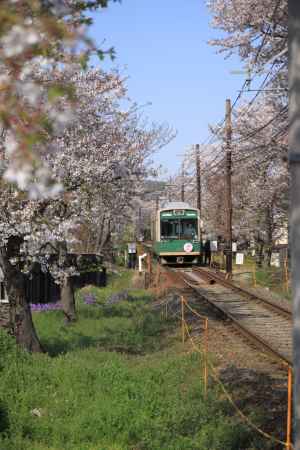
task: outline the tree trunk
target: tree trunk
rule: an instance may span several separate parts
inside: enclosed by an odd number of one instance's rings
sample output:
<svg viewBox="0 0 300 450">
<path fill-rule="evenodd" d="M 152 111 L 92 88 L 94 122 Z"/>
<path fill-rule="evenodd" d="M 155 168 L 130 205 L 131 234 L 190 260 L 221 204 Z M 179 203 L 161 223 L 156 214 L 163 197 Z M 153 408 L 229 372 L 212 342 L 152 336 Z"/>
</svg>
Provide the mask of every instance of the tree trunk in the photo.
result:
<svg viewBox="0 0 300 450">
<path fill-rule="evenodd" d="M 27 301 L 25 293 L 25 281 L 24 276 L 18 267 L 11 264 L 9 260 L 11 256 L 9 250 L 12 247 L 16 248 L 15 246 L 17 238 L 12 238 L 15 243 L 9 242 L 8 245 L 8 249 L 2 248 L 0 250 L 0 262 L 4 275 L 4 282 L 9 301 L 10 313 L 10 328 L 11 332 L 15 337 L 18 344 L 29 352 L 39 352 L 43 351 L 35 330 L 32 318 L 30 306 Z M 20 244 L 19 240 L 19 245 L 17 244 L 18 248 Z"/>
<path fill-rule="evenodd" d="M 66 323 L 70 323 L 76 321 L 76 311 L 75 302 L 74 289 L 73 282 L 71 277 L 65 274 L 61 288 L 61 298 L 62 308 L 66 319 Z M 59 249 L 59 262 L 61 266 L 67 268 L 71 264 L 70 257 L 67 250 L 67 246 L 66 242 L 60 242 Z"/>
<path fill-rule="evenodd" d="M 103 236 L 105 224 L 106 219 L 104 215 L 101 222 L 101 224 L 98 228 L 98 231 L 96 237 L 95 252 L 101 252 L 101 243 L 103 239 Z"/>
<path fill-rule="evenodd" d="M 42 348 L 37 336 L 32 319 L 31 310 L 29 305 L 25 296 L 25 285 L 23 273 L 16 271 L 7 278 L 6 287 L 9 300 L 10 310 L 10 326 L 12 333 L 16 338 L 18 344 L 25 349 L 31 352 L 41 352 Z"/>
<path fill-rule="evenodd" d="M 68 323 L 74 322 L 77 319 L 76 314 L 75 302 L 74 289 L 73 285 L 72 278 L 68 276 L 65 276 L 63 283 L 61 287 L 61 300 L 62 306 L 66 321 Z"/>
<path fill-rule="evenodd" d="M 271 265 L 271 261 L 273 242 L 273 233 L 274 225 L 273 206 L 273 202 L 267 209 L 267 221 L 266 219 L 267 225 L 267 254 L 266 252 L 267 259 L 266 257 L 267 266 L 270 267 Z"/>
</svg>

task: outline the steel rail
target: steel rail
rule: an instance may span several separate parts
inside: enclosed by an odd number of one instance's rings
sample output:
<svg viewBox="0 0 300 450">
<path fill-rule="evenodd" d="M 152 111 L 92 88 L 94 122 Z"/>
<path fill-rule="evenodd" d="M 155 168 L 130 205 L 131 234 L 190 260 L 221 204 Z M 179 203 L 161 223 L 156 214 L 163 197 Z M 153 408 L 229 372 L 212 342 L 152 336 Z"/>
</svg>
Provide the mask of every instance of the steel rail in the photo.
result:
<svg viewBox="0 0 300 450">
<path fill-rule="evenodd" d="M 226 317 L 228 318 L 237 330 L 258 347 L 262 349 L 269 354 L 270 354 L 277 360 L 278 360 L 285 365 L 292 367 L 292 359 L 283 354 L 263 338 L 254 332 L 248 327 L 243 324 L 229 312 L 224 308 L 214 302 L 207 296 L 202 292 L 199 292 L 200 285 L 196 285 L 190 281 L 192 280 L 187 280 L 183 273 L 179 272 L 181 277 L 185 284 L 195 291 L 197 294 L 203 298 Z M 225 288 L 226 286 L 234 290 L 231 285 L 232 283 L 227 284 L 227 280 L 221 280 L 226 282 Z M 213 279 L 218 282 L 213 276 L 209 277 L 206 278 Z M 291 317 L 292 315 L 290 311 L 284 310 L 289 312 Z"/>
<path fill-rule="evenodd" d="M 193 271 L 198 272 L 205 277 L 212 279 L 224 285 L 224 286 L 241 293 L 243 295 L 264 304 L 271 309 L 280 314 L 285 316 L 290 319 L 292 319 L 292 312 L 284 307 L 273 302 L 259 295 L 260 294 L 253 293 L 248 290 L 247 289 L 237 285 L 230 281 L 223 278 L 216 273 L 200 268 L 194 268 Z"/>
</svg>

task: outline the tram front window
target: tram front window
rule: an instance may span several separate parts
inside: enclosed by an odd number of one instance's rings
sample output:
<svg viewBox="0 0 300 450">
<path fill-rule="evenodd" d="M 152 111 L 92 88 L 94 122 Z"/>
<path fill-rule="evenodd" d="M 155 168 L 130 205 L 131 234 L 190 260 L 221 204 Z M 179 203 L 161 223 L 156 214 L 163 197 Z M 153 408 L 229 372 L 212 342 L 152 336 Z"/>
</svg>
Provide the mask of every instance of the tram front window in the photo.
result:
<svg viewBox="0 0 300 450">
<path fill-rule="evenodd" d="M 171 220 L 164 221 L 161 222 L 161 240 L 175 239 L 180 240 L 189 239 L 197 239 L 197 219 L 177 219 Z"/>
</svg>

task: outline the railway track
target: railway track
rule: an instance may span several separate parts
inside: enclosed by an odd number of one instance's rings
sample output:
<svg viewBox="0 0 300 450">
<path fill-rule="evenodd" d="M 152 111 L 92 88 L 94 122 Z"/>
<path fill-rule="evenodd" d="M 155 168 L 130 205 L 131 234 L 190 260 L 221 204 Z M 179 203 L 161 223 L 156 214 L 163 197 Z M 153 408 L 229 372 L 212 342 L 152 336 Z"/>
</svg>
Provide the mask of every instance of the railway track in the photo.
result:
<svg viewBox="0 0 300 450">
<path fill-rule="evenodd" d="M 257 346 L 270 354 L 278 360 L 292 366 L 292 312 L 285 308 L 253 292 L 236 285 L 225 279 L 219 274 L 203 268 L 195 268 L 192 270 L 172 269 L 179 273 L 185 283 L 229 319 L 237 329 Z"/>
</svg>

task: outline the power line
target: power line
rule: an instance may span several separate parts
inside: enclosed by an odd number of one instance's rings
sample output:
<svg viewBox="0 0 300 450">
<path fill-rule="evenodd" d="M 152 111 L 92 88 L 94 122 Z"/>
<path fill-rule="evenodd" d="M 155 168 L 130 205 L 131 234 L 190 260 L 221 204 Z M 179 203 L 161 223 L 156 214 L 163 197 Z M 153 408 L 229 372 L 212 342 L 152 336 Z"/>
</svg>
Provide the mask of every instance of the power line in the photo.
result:
<svg viewBox="0 0 300 450">
<path fill-rule="evenodd" d="M 246 141 L 250 138 L 255 136 L 255 135 L 259 133 L 266 128 L 283 114 L 283 113 L 287 112 L 288 108 L 287 106 L 284 106 L 280 111 L 267 122 L 265 124 L 258 128 L 253 130 L 249 133 L 239 138 L 234 139 L 233 142 L 238 143 L 244 142 Z"/>
<path fill-rule="evenodd" d="M 271 29 L 271 23 L 268 25 L 268 29 L 265 33 L 260 46 L 258 49 L 258 50 L 254 59 L 254 61 L 253 65 L 255 65 L 257 62 L 260 54 L 266 41 L 267 36 Z M 271 21 L 275 18 L 275 15 L 279 6 L 281 0 L 277 0 L 277 2 L 274 9 L 271 17 Z M 273 32 L 275 31 L 277 24 L 278 23 L 275 23 Z"/>
<path fill-rule="evenodd" d="M 249 154 L 237 159 L 235 157 L 233 160 L 234 163 L 237 164 L 241 162 L 243 162 L 251 158 L 253 158 L 254 154 L 254 151 L 257 150 L 264 148 L 269 145 L 276 139 L 277 139 L 282 136 L 282 137 L 287 136 L 288 126 L 287 126 L 283 129 L 278 131 L 275 135 L 271 137 L 268 143 L 258 145 L 253 147 L 249 147 L 245 149 L 244 150 L 244 151 L 247 150 L 251 151 L 251 154 Z"/>
<path fill-rule="evenodd" d="M 257 92 L 251 100 L 252 101 L 248 102 L 246 107 L 240 114 L 239 112 L 239 117 L 243 116 L 249 109 L 253 104 L 257 98 L 263 91 L 263 89 L 269 77 L 272 72 L 273 68 L 275 64 L 275 61 L 274 61 L 270 69 L 259 87 L 258 91 Z M 272 81 L 273 80 L 269 81 L 272 82 Z"/>
</svg>

